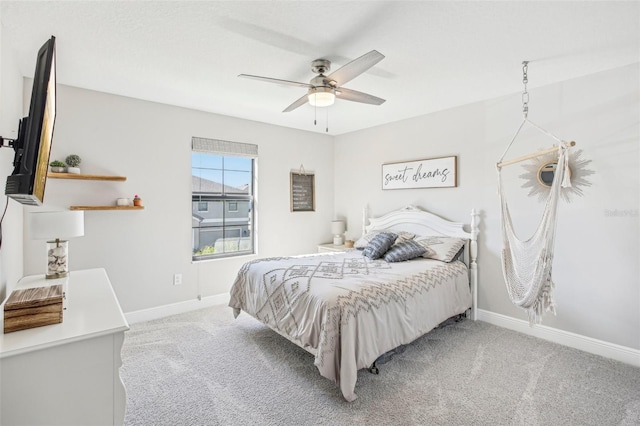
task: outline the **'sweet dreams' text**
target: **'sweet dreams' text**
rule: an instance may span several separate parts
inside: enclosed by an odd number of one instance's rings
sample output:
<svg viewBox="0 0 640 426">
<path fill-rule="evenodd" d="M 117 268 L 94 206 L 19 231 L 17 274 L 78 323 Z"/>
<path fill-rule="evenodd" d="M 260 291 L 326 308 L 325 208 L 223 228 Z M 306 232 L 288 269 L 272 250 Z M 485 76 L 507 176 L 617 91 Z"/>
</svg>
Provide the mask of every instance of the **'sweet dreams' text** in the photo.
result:
<svg viewBox="0 0 640 426">
<path fill-rule="evenodd" d="M 399 182 L 406 183 L 409 179 L 417 183 L 424 180 L 429 180 L 438 179 L 442 182 L 446 182 L 451 170 L 444 168 L 443 169 L 437 168 L 433 170 L 425 171 L 422 170 L 423 165 L 421 163 L 414 172 L 414 168 L 406 166 L 402 169 L 398 169 L 396 172 L 384 174 L 384 186 L 386 186 L 392 182 Z"/>
</svg>

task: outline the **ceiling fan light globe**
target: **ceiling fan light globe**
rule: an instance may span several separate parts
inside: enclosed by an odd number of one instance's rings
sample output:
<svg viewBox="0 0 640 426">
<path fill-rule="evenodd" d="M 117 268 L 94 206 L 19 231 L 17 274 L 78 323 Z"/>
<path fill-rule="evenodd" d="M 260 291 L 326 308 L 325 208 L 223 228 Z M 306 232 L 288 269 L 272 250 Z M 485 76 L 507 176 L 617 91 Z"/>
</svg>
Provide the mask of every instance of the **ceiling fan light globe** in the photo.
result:
<svg viewBox="0 0 640 426">
<path fill-rule="evenodd" d="M 309 102 L 312 106 L 319 107 L 325 107 L 333 105 L 335 101 L 335 97 L 334 93 L 330 92 L 316 92 L 308 95 Z"/>
</svg>

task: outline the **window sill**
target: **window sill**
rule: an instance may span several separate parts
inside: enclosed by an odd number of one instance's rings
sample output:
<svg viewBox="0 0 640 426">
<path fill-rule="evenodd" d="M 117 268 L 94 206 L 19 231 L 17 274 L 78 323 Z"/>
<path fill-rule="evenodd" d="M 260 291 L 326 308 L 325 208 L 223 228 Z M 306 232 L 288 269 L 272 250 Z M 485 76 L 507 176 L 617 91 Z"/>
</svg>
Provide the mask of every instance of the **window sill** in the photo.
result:
<svg viewBox="0 0 640 426">
<path fill-rule="evenodd" d="M 220 257 L 215 257 L 203 259 L 198 259 L 196 260 L 192 259 L 191 264 L 197 264 L 209 262 L 215 262 L 229 260 L 233 259 L 250 258 L 257 258 L 257 253 L 245 253 L 236 255 L 232 255 Z"/>
</svg>

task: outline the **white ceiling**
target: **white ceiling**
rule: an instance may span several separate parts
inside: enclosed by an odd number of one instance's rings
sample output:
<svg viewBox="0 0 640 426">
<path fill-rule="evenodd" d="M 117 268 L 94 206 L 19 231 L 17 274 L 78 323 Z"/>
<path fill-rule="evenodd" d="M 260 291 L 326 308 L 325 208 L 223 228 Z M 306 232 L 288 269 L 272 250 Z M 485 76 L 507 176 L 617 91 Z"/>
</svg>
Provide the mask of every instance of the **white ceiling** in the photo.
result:
<svg viewBox="0 0 640 426">
<path fill-rule="evenodd" d="M 4 45 L 13 47 L 22 75 L 33 76 L 36 51 L 53 34 L 57 39 L 58 83 L 316 132 L 325 132 L 325 110 L 318 110 L 318 126 L 313 126 L 314 108 L 307 104 L 290 113 L 280 112 L 304 93 L 306 89 L 272 84 L 237 77 L 241 72 L 307 83 L 314 75 L 309 68 L 311 60 L 324 57 L 333 61 L 332 71 L 374 48 L 386 56 L 380 63 L 344 86 L 387 99 L 381 107 L 339 100 L 329 110 L 329 134 L 335 135 L 522 91 L 522 60 L 529 60 L 529 89 L 638 62 L 640 54 L 640 2 L 572 2 L 514 1 L 510 2 L 404 1 L 256 1 L 66 1 L 32 2 L 3 0 L 0 5 Z"/>
</svg>

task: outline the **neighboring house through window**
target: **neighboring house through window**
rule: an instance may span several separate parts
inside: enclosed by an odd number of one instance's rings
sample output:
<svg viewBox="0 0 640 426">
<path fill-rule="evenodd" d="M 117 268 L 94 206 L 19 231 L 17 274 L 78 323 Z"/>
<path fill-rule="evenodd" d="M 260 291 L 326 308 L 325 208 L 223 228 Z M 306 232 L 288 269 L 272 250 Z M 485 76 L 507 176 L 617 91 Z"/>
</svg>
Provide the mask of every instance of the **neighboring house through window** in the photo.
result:
<svg viewBox="0 0 640 426">
<path fill-rule="evenodd" d="M 255 252 L 255 242 L 253 228 L 255 213 L 254 207 L 255 163 L 257 156 L 257 145 L 193 137 L 192 142 L 192 260 L 199 260 L 232 256 L 243 254 L 251 254 Z"/>
</svg>

